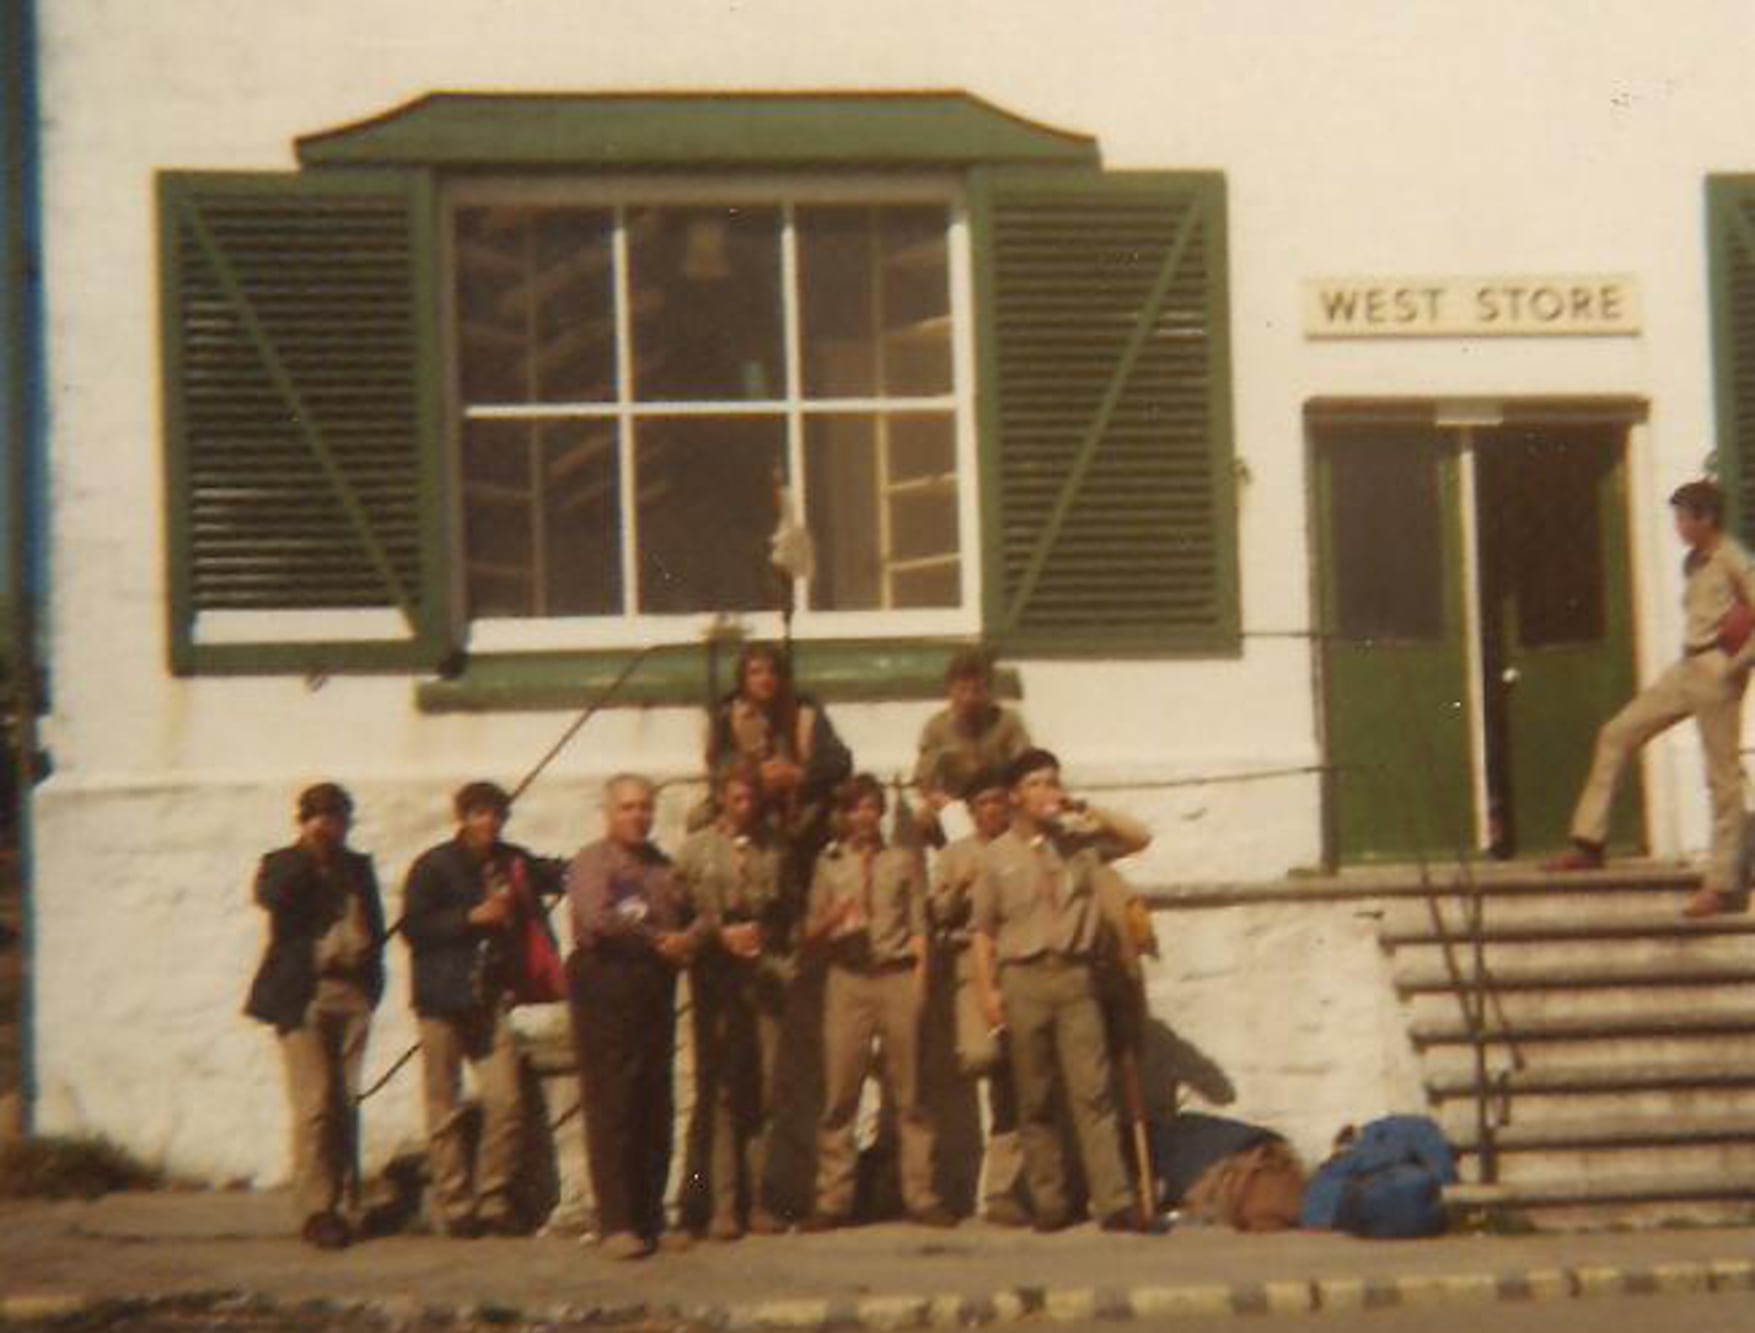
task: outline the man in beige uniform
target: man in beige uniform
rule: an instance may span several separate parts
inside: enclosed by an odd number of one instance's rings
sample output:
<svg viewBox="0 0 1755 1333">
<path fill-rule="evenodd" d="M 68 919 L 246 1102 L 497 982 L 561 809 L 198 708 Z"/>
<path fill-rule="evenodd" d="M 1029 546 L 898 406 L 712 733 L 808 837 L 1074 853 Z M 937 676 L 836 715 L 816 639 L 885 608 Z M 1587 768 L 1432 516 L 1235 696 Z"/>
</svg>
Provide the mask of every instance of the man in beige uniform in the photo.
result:
<svg viewBox="0 0 1755 1333">
<path fill-rule="evenodd" d="M 1137 1230 L 1133 1196 L 1121 1155 L 1110 1059 L 1094 966 L 1106 945 L 1128 955 L 1128 941 L 1113 938 L 1100 900 L 1108 871 L 1096 850 L 1057 830 L 1065 803 L 1056 757 L 1044 750 L 1029 750 L 1007 770 L 1013 809 L 1013 827 L 986 847 L 973 893 L 974 956 L 978 986 L 988 1024 L 1008 1031 L 1027 1177 L 1038 1231 L 1057 1230 L 1071 1221 L 1053 1095 L 1057 1073 L 1064 1086 L 1084 1164 L 1092 1213 L 1106 1230 Z"/>
<path fill-rule="evenodd" d="M 940 841 L 936 827 L 938 814 L 949 804 L 967 795 L 969 782 L 983 770 L 1000 770 L 1031 746 L 1030 736 L 1019 714 L 992 701 L 992 664 L 982 651 L 973 649 L 957 653 L 947 666 L 945 681 L 947 705 L 928 720 L 919 737 L 915 779 L 935 841 Z"/>
<path fill-rule="evenodd" d="M 760 772 L 747 762 L 733 762 L 716 778 L 717 821 L 689 836 L 677 857 L 677 868 L 698 919 L 705 924 L 703 946 L 692 973 L 696 1092 L 691 1139 L 692 1151 L 703 1158 L 712 1205 L 708 1234 L 715 1240 L 734 1241 L 745 1233 L 745 1204 L 749 1230 L 772 1235 L 785 1227 L 765 1205 L 765 1182 L 772 1120 L 773 1088 L 791 969 L 789 922 L 781 886 L 782 850 L 763 817 Z"/>
<path fill-rule="evenodd" d="M 988 768 L 969 779 L 966 801 L 975 831 L 945 847 L 934 862 L 930 903 L 936 941 L 951 957 L 955 980 L 955 1049 L 963 1076 L 987 1080 L 989 1123 L 981 1176 L 982 1212 L 988 1222 L 1006 1226 L 1026 1226 L 1031 1218 L 1016 1196 L 1023 1181 L 1023 1157 L 1013 1076 L 1003 1033 L 991 1026 L 984 1011 L 973 950 L 972 893 L 986 848 L 1006 832 L 1012 820 L 1010 797 L 1003 768 Z M 1085 806 L 1060 826 L 1079 845 L 1091 846 L 1105 862 L 1142 851 L 1151 843 L 1151 833 L 1137 821 L 1121 813 Z M 1099 888 L 1099 907 L 1119 938 L 1128 930 L 1128 893 L 1118 875 L 1104 875 Z"/>
<path fill-rule="evenodd" d="M 1618 781 L 1627 763 L 1648 740 L 1690 715 L 1695 718 L 1705 756 L 1713 816 L 1711 855 L 1701 890 L 1684 906 L 1685 915 L 1699 917 L 1729 910 L 1742 890 L 1743 782 L 1740 754 L 1742 700 L 1755 643 L 1721 641 L 1727 614 L 1755 602 L 1755 569 L 1746 550 L 1722 530 L 1724 495 L 1714 483 L 1696 480 L 1677 489 L 1671 496 L 1677 534 L 1689 548 L 1685 563 L 1683 655 L 1600 729 L 1592 762 L 1572 822 L 1573 849 L 1547 864 L 1549 869 L 1565 871 L 1599 868 L 1603 863 L 1610 811 Z"/>
<path fill-rule="evenodd" d="M 869 773 L 851 779 L 840 805 L 846 835 L 819 857 L 806 910 L 805 945 L 826 950 L 829 960 L 824 1003 L 825 1103 L 819 1127 L 815 1205 L 804 1229 L 818 1232 L 845 1224 L 852 1211 L 857 1160 L 856 1121 L 861 1091 L 872 1061 L 872 1040 L 879 1042 L 886 1090 L 894 1099 L 900 1138 L 901 1193 L 911 1220 L 931 1227 L 956 1225 L 933 1189 L 933 1126 L 920 1096 L 919 1027 L 926 982 L 926 898 L 919 858 L 901 849 L 884 847 L 880 826 L 885 807 L 883 787 Z"/>
</svg>

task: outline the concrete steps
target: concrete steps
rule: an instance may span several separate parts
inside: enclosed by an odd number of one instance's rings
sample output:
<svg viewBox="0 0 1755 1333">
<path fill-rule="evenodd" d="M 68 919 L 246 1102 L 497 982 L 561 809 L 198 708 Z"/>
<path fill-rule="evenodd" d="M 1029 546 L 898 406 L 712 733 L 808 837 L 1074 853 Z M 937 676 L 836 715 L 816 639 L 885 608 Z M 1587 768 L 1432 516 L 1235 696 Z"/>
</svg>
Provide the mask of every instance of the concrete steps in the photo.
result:
<svg viewBox="0 0 1755 1333">
<path fill-rule="evenodd" d="M 1459 1153 L 1466 1184 L 1453 1191 L 1453 1203 L 1515 1210 L 1540 1225 L 1592 1228 L 1684 1222 L 1747 1222 L 1755 1216 L 1755 916 L 1740 914 L 1690 921 L 1679 912 L 1698 879 L 1672 870 L 1628 866 L 1591 874 L 1558 876 L 1518 869 L 1451 878 L 1436 891 L 1387 894 L 1380 929 L 1434 1112 Z M 1480 895 L 1481 953 L 1489 986 L 1484 1042 L 1489 1141 L 1482 1142 L 1476 1100 L 1479 1082 L 1470 1018 L 1475 1002 L 1474 910 L 1463 892 Z M 1484 1159 L 1490 1157 L 1496 1173 L 1491 1186 L 1480 1183 Z"/>
</svg>

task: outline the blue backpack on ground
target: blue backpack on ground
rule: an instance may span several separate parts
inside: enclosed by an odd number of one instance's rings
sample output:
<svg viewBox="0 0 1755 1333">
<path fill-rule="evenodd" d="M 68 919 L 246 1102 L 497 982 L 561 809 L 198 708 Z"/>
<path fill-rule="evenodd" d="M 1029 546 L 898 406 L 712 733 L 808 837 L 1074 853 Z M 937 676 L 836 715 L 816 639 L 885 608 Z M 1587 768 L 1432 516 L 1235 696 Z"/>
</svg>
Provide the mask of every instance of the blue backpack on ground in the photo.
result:
<svg viewBox="0 0 1755 1333">
<path fill-rule="evenodd" d="M 1435 1122 L 1424 1116 L 1396 1115 L 1367 1123 L 1350 1149 L 1337 1154 L 1319 1167 L 1306 1190 L 1300 1213 L 1300 1226 L 1309 1229 L 1338 1230 L 1367 1238 L 1418 1238 L 1441 1234 L 1446 1227 L 1441 1195 L 1444 1185 L 1457 1181 L 1454 1155 Z"/>
</svg>

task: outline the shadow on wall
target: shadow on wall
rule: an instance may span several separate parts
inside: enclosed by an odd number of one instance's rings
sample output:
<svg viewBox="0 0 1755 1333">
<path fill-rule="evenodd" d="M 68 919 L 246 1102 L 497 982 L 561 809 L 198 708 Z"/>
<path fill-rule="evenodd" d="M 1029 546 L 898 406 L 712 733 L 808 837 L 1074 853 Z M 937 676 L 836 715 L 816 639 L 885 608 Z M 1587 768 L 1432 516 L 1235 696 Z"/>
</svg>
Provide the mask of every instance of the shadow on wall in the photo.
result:
<svg viewBox="0 0 1755 1333">
<path fill-rule="evenodd" d="M 1180 1110 L 1185 1091 L 1194 1093 L 1211 1106 L 1231 1106 L 1237 1101 L 1236 1088 L 1224 1070 L 1208 1055 L 1160 1020 L 1154 1018 L 1147 1021 L 1142 1042 L 1141 1077 L 1148 1119 L 1170 1119 Z"/>
</svg>

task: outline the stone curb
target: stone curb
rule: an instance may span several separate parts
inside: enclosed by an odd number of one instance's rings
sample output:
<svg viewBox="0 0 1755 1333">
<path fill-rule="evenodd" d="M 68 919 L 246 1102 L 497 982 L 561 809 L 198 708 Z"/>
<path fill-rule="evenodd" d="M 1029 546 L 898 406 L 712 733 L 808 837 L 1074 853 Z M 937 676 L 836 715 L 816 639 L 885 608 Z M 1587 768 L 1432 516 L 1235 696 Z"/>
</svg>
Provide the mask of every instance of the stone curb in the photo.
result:
<svg viewBox="0 0 1755 1333">
<path fill-rule="evenodd" d="M 727 1333 L 795 1333 L 805 1329 L 869 1330 L 875 1333 L 1007 1323 L 1027 1318 L 1047 1322 L 1110 1321 L 1311 1313 L 1581 1299 L 1621 1296 L 1755 1292 L 1755 1259 L 1662 1262 L 1634 1267 L 1599 1265 L 1492 1273 L 1457 1273 L 1381 1278 L 1342 1277 L 1254 1282 L 1096 1288 L 1016 1287 L 980 1297 L 951 1294 L 792 1299 L 729 1305 L 645 1304 L 557 1305 L 526 1310 L 488 1302 L 454 1307 L 428 1306 L 407 1295 L 378 1299 L 277 1301 L 265 1296 L 233 1292 L 184 1294 L 170 1297 L 98 1298 L 71 1291 L 0 1294 L 0 1327 L 48 1327 L 74 1318 L 158 1311 L 367 1315 L 401 1326 L 419 1317 L 511 1327 L 526 1323 L 595 1325 L 673 1321 Z"/>
</svg>

